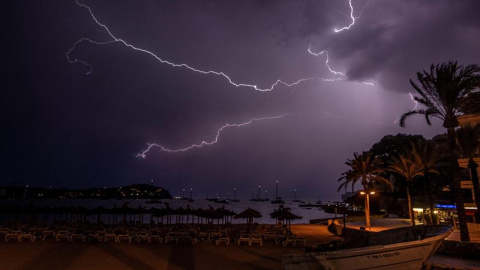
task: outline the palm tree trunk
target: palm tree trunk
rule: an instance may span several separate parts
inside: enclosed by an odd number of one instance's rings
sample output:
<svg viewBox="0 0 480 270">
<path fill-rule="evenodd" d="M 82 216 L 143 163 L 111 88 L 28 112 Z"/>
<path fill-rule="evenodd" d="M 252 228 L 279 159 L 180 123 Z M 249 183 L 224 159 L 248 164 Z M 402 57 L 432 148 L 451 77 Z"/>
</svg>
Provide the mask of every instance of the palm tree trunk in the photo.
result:
<svg viewBox="0 0 480 270">
<path fill-rule="evenodd" d="M 461 187 L 461 180 L 460 169 L 455 149 L 456 149 L 456 135 L 454 127 L 447 128 L 448 142 L 450 155 L 451 171 L 453 183 L 453 189 L 454 195 L 458 217 L 460 230 L 461 241 L 469 242 L 470 240 L 469 233 L 467 225 L 466 214 L 464 203 L 463 194 Z"/>
<path fill-rule="evenodd" d="M 428 187 L 427 193 L 429 202 L 429 206 L 430 210 L 429 214 L 431 222 L 431 224 L 435 225 L 437 224 L 437 220 L 434 211 L 435 207 L 434 202 L 432 197 L 432 193 L 430 189 L 430 185 L 428 180 L 427 185 L 427 189 Z"/>
<path fill-rule="evenodd" d="M 433 199 L 432 194 L 430 183 L 430 178 L 428 173 L 426 173 L 425 176 L 425 180 L 426 190 L 428 198 L 429 208 L 430 209 L 429 214 L 430 220 L 433 225 L 437 224 L 436 217 L 435 219 L 434 212 L 434 203 Z"/>
<path fill-rule="evenodd" d="M 369 228 L 371 227 L 370 214 L 369 197 L 369 193 L 365 194 L 365 211 L 366 223 L 366 227 Z"/>
<path fill-rule="evenodd" d="M 407 182 L 406 192 L 407 191 L 408 208 L 409 216 L 411 224 L 411 226 L 415 226 L 415 223 L 413 210 L 411 196 L 409 187 Z"/>
<path fill-rule="evenodd" d="M 472 181 L 472 183 L 474 191 L 474 199 L 476 204 L 477 210 L 475 217 L 477 223 L 480 223 L 480 195 L 479 180 L 477 172 L 478 164 L 472 159 L 470 159 L 469 162 L 468 166 L 470 169 Z"/>
</svg>

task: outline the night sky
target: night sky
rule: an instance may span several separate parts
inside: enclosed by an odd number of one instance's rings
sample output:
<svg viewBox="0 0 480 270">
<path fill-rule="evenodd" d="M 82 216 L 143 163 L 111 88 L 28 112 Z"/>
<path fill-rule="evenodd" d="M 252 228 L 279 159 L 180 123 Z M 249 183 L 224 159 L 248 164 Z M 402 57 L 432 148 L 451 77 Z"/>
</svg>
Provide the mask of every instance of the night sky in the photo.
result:
<svg viewBox="0 0 480 270">
<path fill-rule="evenodd" d="M 106 25 L 115 37 L 175 64 L 185 64 L 198 70 L 224 72 L 233 82 L 256 85 L 260 88 L 269 88 L 279 79 L 290 84 L 304 78 L 317 78 L 292 86 L 278 85 L 271 91 L 257 91 L 250 87 L 235 87 L 223 76 L 195 72 L 187 68 L 163 64 L 150 55 L 114 41 L 102 26 L 96 23 L 87 9 L 70 0 L 33 1 L 9 0 L 3 3 L 2 30 L 2 87 L 0 103 L 0 185 L 13 184 L 77 188 L 125 185 L 150 182 L 168 189 L 175 195 L 180 195 L 183 189 L 193 188 L 194 198 L 217 194 L 224 197 L 236 186 L 238 197 L 247 197 L 260 185 L 273 196 L 276 181 L 280 182 L 280 196 L 291 199 L 295 187 L 299 198 L 339 199 L 337 180 L 347 168 L 345 162 L 354 152 L 367 150 L 385 135 L 398 133 L 421 134 L 428 138 L 445 131 L 437 120 L 430 128 L 421 116 L 407 120 L 407 128 L 400 128 L 395 122 L 398 117 L 415 106 L 408 93 L 415 93 L 408 80 L 434 63 L 457 60 L 462 64 L 480 64 L 480 1 L 416 1 L 352 0 L 356 24 L 336 34 L 335 30 L 351 24 L 349 0 L 268 0 L 115 1 L 80 1 L 90 7 L 97 20 Z M 256 121 L 246 126 L 226 128 L 221 132 L 217 143 L 183 152 L 167 153 L 153 147 L 144 158 L 136 156 L 152 142 L 173 149 L 214 141 L 219 128 L 228 123 L 240 124 L 254 118 L 289 114 L 279 119 Z M 79 62 L 70 64 L 65 54 L 82 38 L 109 43 L 102 46 L 80 41 L 70 53 L 70 60 L 86 61 L 93 68 Z M 346 75 L 331 73 L 325 64 L 327 53 L 315 57 L 307 51 L 317 52 L 328 51 L 330 69 Z M 323 82 L 320 78 L 337 80 Z"/>
</svg>

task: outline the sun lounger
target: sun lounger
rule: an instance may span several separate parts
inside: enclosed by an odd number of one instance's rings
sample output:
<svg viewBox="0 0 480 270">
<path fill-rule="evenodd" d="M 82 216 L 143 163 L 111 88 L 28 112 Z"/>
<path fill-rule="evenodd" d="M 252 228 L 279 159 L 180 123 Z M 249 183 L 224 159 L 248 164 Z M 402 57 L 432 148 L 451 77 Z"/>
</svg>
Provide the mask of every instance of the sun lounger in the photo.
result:
<svg viewBox="0 0 480 270">
<path fill-rule="evenodd" d="M 103 240 L 103 235 L 98 232 L 90 232 L 89 234 L 88 232 L 87 240 L 90 242 L 95 240 L 99 242 L 102 242 Z"/>
<path fill-rule="evenodd" d="M 106 231 L 104 235 L 104 242 L 112 241 L 116 242 L 117 241 L 117 237 L 115 233 L 112 231 Z"/>
<path fill-rule="evenodd" d="M 290 244 L 290 245 L 295 246 L 296 246 L 296 237 L 294 236 L 289 236 L 291 237 L 287 237 L 282 243 L 283 246 L 285 247 Z"/>
<path fill-rule="evenodd" d="M 252 237 L 251 237 L 249 245 L 258 244 L 261 246 L 263 246 L 263 242 L 262 238 L 260 234 L 252 234 Z"/>
<path fill-rule="evenodd" d="M 42 241 L 46 241 L 44 240 L 48 237 L 51 237 L 55 239 L 56 239 L 56 234 L 54 230 L 52 230 L 46 229 L 48 230 L 43 230 L 41 234 Z"/>
<path fill-rule="evenodd" d="M 149 241 L 149 235 L 148 231 L 144 230 L 143 230 L 136 232 L 136 238 L 137 242 L 145 241 Z"/>
<path fill-rule="evenodd" d="M 165 237 L 165 244 L 168 244 L 170 242 L 176 242 L 174 243 L 178 244 L 178 237 L 176 233 L 173 233 L 172 232 L 168 233 Z"/>
<path fill-rule="evenodd" d="M 204 242 L 208 242 L 209 240 L 209 234 L 206 232 L 199 232 L 198 237 L 198 239 L 202 240 Z"/>
<path fill-rule="evenodd" d="M 156 232 L 151 232 L 148 237 L 148 239 L 149 243 L 157 241 L 158 242 L 161 244 L 163 241 L 163 237 L 157 232 L 159 231 L 154 231 Z"/>
<path fill-rule="evenodd" d="M 22 242 L 24 240 L 29 240 L 30 242 L 34 242 L 36 240 L 36 236 L 35 236 L 31 233 L 30 232 L 26 233 L 21 232 L 23 233 L 18 234 L 18 242 Z"/>
<path fill-rule="evenodd" d="M 249 235 L 243 234 L 238 238 L 237 244 L 240 245 L 241 243 L 245 243 L 249 245 L 250 245 L 250 239 Z"/>
<path fill-rule="evenodd" d="M 78 240 L 85 242 L 86 242 L 86 236 L 81 233 L 72 233 L 70 236 L 69 241 L 72 242 Z"/>
<path fill-rule="evenodd" d="M 132 238 L 130 234 L 128 233 L 121 233 L 117 235 L 116 242 L 119 243 L 123 241 L 128 241 L 130 243 L 132 242 Z"/>
<path fill-rule="evenodd" d="M 221 237 L 215 241 L 216 245 L 218 246 L 222 243 L 226 243 L 224 244 L 229 245 L 230 241 L 230 238 L 227 236 L 223 236 Z"/>
<path fill-rule="evenodd" d="M 57 242 L 58 242 L 62 240 L 64 240 L 69 241 L 70 239 L 69 240 L 69 235 L 68 231 L 62 230 L 63 231 L 58 231 L 56 234 L 55 238 Z"/>
<path fill-rule="evenodd" d="M 14 230 L 10 230 L 9 232 L 5 234 L 5 242 L 9 242 L 11 240 L 17 240 L 18 242 L 18 235 L 22 232 L 20 231 Z"/>
</svg>

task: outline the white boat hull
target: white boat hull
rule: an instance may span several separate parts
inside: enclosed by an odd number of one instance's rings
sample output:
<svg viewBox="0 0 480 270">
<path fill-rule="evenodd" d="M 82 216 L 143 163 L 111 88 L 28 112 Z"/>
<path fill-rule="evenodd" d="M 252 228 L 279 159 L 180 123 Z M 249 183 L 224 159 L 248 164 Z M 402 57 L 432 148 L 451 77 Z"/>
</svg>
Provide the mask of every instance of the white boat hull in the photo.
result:
<svg viewBox="0 0 480 270">
<path fill-rule="evenodd" d="M 283 259 L 284 269 L 288 270 L 311 269 L 342 270 L 363 270 L 372 269 L 376 270 L 387 269 L 391 270 L 394 269 L 421 269 L 423 264 L 435 251 L 439 247 L 441 243 L 452 231 L 449 231 L 440 235 L 419 240 L 386 245 L 381 245 L 317 253 L 309 253 L 302 255 L 285 255 Z"/>
</svg>

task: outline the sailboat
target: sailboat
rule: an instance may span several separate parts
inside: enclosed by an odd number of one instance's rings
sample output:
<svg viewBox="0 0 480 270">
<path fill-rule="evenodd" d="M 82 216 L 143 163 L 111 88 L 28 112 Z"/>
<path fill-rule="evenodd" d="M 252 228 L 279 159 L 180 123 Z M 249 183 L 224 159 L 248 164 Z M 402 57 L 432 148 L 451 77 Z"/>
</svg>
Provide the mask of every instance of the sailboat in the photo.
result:
<svg viewBox="0 0 480 270">
<path fill-rule="evenodd" d="M 283 201 L 281 197 L 278 197 L 278 185 L 279 181 L 276 181 L 276 186 L 275 199 L 270 202 L 273 204 L 283 204 L 286 202 L 284 201 Z"/>
</svg>

